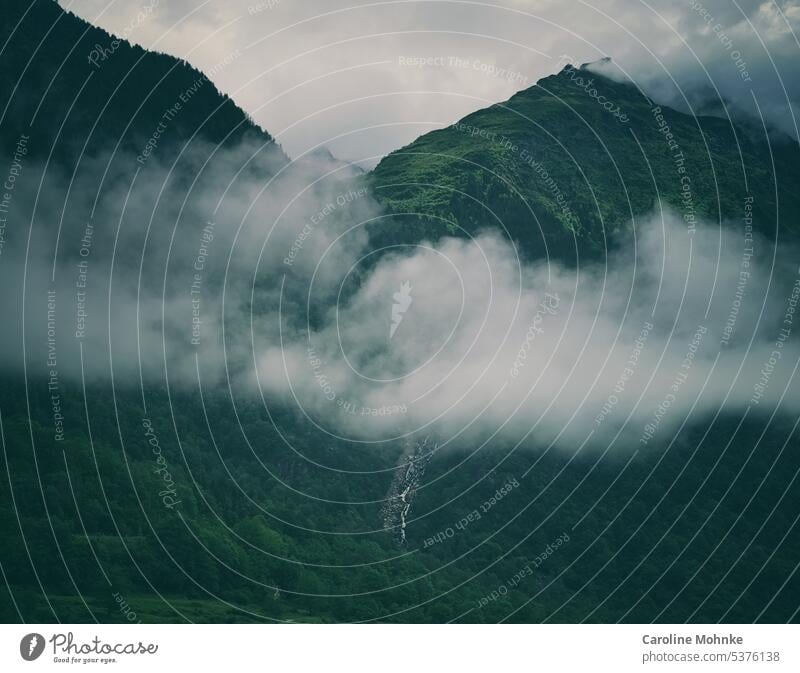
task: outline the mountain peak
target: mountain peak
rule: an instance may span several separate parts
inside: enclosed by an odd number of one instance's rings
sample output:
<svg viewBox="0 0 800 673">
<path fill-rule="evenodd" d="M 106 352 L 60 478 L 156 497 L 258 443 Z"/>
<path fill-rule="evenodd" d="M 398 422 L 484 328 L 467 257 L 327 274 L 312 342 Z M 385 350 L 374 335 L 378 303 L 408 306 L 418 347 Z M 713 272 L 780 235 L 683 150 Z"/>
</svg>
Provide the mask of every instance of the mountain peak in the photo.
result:
<svg viewBox="0 0 800 673">
<path fill-rule="evenodd" d="M 571 63 L 567 63 L 558 72 L 551 76 L 540 81 L 545 81 L 553 77 L 562 79 L 567 78 L 574 80 L 577 72 L 583 75 L 601 78 L 610 82 L 627 84 L 632 85 L 636 85 L 622 70 L 611 57 L 606 56 L 594 61 L 586 62 L 576 66 Z"/>
<path fill-rule="evenodd" d="M 473 113 L 445 129 L 434 131 L 384 158 L 369 176 L 389 211 L 427 215 L 410 224 L 430 239 L 457 231 L 476 232 L 495 219 L 503 222 L 510 237 L 531 257 L 557 255 L 569 260 L 577 253 L 604 256 L 610 234 L 628 232 L 635 217 L 647 215 L 658 201 L 682 214 L 689 224 L 701 216 L 715 220 L 740 216 L 742 194 L 751 190 L 762 195 L 757 219 L 765 236 L 770 236 L 768 223 L 780 218 L 783 232 L 797 232 L 795 213 L 800 212 L 800 202 L 791 182 L 798 155 L 796 146 L 775 155 L 775 173 L 781 206 L 778 210 L 770 174 L 750 167 L 771 165 L 770 150 L 763 137 L 752 139 L 728 121 L 713 117 L 698 117 L 652 102 L 608 57 L 578 67 L 570 65 L 505 101 Z M 689 201 L 684 197 L 687 174 L 693 187 Z M 469 194 L 488 206 L 477 209 L 474 201 L 460 194 Z M 741 167 L 749 171 L 745 184 Z"/>
</svg>

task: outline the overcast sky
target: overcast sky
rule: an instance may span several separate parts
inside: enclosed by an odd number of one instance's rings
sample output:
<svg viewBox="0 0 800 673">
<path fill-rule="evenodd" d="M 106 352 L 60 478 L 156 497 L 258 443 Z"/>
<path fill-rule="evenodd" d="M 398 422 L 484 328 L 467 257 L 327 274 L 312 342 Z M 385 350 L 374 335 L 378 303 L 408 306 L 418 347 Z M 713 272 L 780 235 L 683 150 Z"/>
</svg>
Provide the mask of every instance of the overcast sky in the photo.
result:
<svg viewBox="0 0 800 673">
<path fill-rule="evenodd" d="M 212 79 L 295 156 L 321 144 L 341 158 L 371 166 L 381 156 L 429 130 L 451 123 L 471 111 L 503 100 L 563 66 L 565 59 L 578 64 L 608 56 L 648 90 L 675 101 L 674 80 L 692 103 L 708 91 L 755 113 L 754 100 L 772 123 L 797 136 L 792 110 L 797 111 L 800 7 L 797 0 L 756 1 L 744 0 L 605 0 L 591 3 L 556 0 L 433 1 L 291 0 L 61 0 L 61 4 L 86 19 L 143 46 L 174 54 L 213 74 Z"/>
</svg>

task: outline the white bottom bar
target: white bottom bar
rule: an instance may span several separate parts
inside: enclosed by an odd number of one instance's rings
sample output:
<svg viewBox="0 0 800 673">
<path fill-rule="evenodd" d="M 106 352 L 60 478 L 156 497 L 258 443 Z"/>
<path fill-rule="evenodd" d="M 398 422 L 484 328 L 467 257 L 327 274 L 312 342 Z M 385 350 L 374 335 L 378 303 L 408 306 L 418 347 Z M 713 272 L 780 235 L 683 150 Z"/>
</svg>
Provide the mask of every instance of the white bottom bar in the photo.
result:
<svg viewBox="0 0 800 673">
<path fill-rule="evenodd" d="M 699 626 L 585 625 L 367 625 L 72 625 L 8 625 L 0 627 L 0 671 L 109 667 L 118 671 L 147 671 L 228 670 L 322 671 L 334 673 L 405 673 L 437 670 L 482 673 L 510 668 L 521 670 L 586 671 L 681 670 L 800 671 L 798 627 L 785 625 Z M 30 657 L 41 651 L 34 661 L 25 661 L 23 651 Z"/>
</svg>

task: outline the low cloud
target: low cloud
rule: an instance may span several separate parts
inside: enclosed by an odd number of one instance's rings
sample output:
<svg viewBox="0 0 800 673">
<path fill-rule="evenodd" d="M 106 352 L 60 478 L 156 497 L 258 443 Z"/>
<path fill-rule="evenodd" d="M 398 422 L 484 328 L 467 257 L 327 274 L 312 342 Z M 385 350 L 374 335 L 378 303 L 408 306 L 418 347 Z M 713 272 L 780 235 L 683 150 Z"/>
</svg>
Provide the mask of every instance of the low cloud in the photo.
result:
<svg viewBox="0 0 800 673">
<path fill-rule="evenodd" d="M 786 255 L 773 264 L 773 245 L 759 236 L 745 238 L 744 224 L 731 223 L 723 228 L 702 224 L 692 236 L 679 216 L 669 213 L 647 217 L 638 225 L 635 239 L 620 240 L 608 262 L 572 269 L 551 263 L 521 264 L 512 246 L 491 231 L 472 240 L 448 239 L 384 257 L 354 294 L 330 309 L 321 324 L 310 326 L 299 316 L 282 316 L 282 345 L 262 349 L 257 379 L 268 397 L 293 400 L 313 422 L 333 433 L 360 439 L 380 439 L 426 427 L 458 445 L 459 439 L 550 442 L 575 451 L 591 433 L 590 446 L 604 445 L 618 435 L 618 446 L 641 448 L 658 444 L 688 418 L 716 412 L 782 408 L 796 414 L 798 396 L 792 368 L 799 354 L 795 339 L 782 337 L 781 329 L 790 329 L 800 283 L 797 265 Z M 395 297 L 402 287 L 410 287 L 411 300 L 394 335 L 390 334 Z M 778 352 L 779 366 L 769 365 Z"/>
<path fill-rule="evenodd" d="M 325 157 L 307 157 L 287 165 L 269 147 L 250 143 L 222 150 L 195 141 L 176 167 L 161 164 L 155 155 L 140 169 L 135 157 L 125 154 L 84 160 L 74 178 L 51 165 L 39 189 L 42 166 L 27 162 L 11 205 L 0 264 L 0 282 L 3 286 L 2 313 L 12 322 L 0 338 L 0 362 L 4 368 L 22 374 L 24 360 L 29 377 L 47 376 L 54 369 L 62 380 L 108 380 L 112 371 L 118 384 L 165 381 L 178 385 L 196 384 L 198 367 L 208 385 L 239 379 L 252 365 L 255 333 L 260 345 L 278 343 L 277 309 L 283 281 L 289 279 L 282 301 L 296 313 L 304 306 L 304 297 L 293 290 L 314 275 L 319 286 L 330 287 L 367 242 L 365 228 L 352 225 L 372 218 L 378 210 L 365 190 L 352 187 L 352 170 Z"/>
<path fill-rule="evenodd" d="M 783 408 L 798 413 L 793 368 L 798 356 L 793 315 L 800 292 L 796 253 L 785 245 L 777 255 L 772 243 L 754 234 L 749 219 L 688 229 L 680 215 L 658 211 L 636 222 L 633 234 L 615 241 L 608 259 L 574 269 L 552 261 L 522 262 L 512 244 L 491 228 L 471 239 L 451 238 L 380 250 L 370 248 L 367 230 L 383 213 L 349 167 L 316 155 L 285 165 L 262 146 L 246 144 L 223 151 L 197 143 L 182 160 L 193 170 L 171 171 L 153 156 L 132 180 L 133 156 L 101 157 L 84 163 L 74 179 L 51 169 L 36 200 L 40 167 L 25 163 L 5 229 L 0 279 L 4 286 L 3 315 L 25 317 L 3 332 L 0 360 L 5 371 L 26 372 L 31 379 L 57 376 L 60 382 L 115 379 L 116 385 L 165 384 L 186 390 L 232 383 L 242 398 L 290 411 L 334 435 L 358 441 L 383 441 L 425 428 L 455 446 L 461 441 L 550 442 L 574 451 L 591 435 L 590 445 L 650 446 L 666 439 L 687 418 L 717 412 Z M 102 173 L 107 177 L 95 201 Z"/>
</svg>

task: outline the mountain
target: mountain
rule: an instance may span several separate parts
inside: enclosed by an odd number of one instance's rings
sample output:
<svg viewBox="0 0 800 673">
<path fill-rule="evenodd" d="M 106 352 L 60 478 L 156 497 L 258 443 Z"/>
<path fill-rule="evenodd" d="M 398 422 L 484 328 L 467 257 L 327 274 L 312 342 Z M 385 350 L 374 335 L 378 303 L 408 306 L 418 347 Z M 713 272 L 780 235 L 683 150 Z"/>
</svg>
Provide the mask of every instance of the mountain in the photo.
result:
<svg viewBox="0 0 800 673">
<path fill-rule="evenodd" d="M 688 115 L 650 101 L 634 84 L 618 82 L 593 71 L 592 63 L 576 68 L 570 65 L 507 100 L 476 112 L 446 128 L 429 133 L 384 158 L 370 175 L 370 185 L 389 212 L 400 214 L 402 232 L 376 231 L 377 243 L 393 236 L 436 239 L 444 235 L 469 235 L 486 226 L 502 227 L 528 257 L 552 256 L 572 261 L 578 253 L 593 258 L 603 257 L 613 235 L 630 230 L 631 225 L 661 202 L 680 212 L 689 228 L 697 218 L 742 220 L 746 198 L 753 196 L 753 225 L 772 240 L 779 229 L 781 237 L 795 239 L 800 232 L 800 195 L 795 188 L 800 160 L 800 147 L 787 137 L 777 141 L 765 132 L 758 134 L 718 117 Z"/>
<path fill-rule="evenodd" d="M 165 161 L 173 158 L 182 144 L 202 140 L 213 145 L 248 139 L 271 146 L 270 153 L 284 162 L 286 157 L 270 136 L 247 116 L 229 97 L 221 93 L 206 75 L 179 58 L 143 49 L 90 24 L 50 0 L 8 0 L 3 7 L 4 21 L 0 27 L 3 67 L 0 72 L 0 123 L 7 152 L 21 135 L 30 136 L 29 157 L 47 158 L 51 153 L 54 160 L 73 165 L 82 153 L 92 155 L 115 150 L 142 156 L 149 142 L 159 147 L 152 151 Z M 214 68 L 231 67 L 238 55 L 234 53 Z"/>
<path fill-rule="evenodd" d="M 791 419 L 740 423 L 721 412 L 707 428 L 688 424 L 673 438 L 629 457 L 507 446 L 478 447 L 461 437 L 440 453 L 433 435 L 376 446 L 344 441 L 315 426 L 289 403 L 275 404 L 232 382 L 207 378 L 212 362 L 189 344 L 196 260 L 203 258 L 203 320 L 211 317 L 213 265 L 228 284 L 227 309 L 245 307 L 244 340 L 254 339 L 252 317 L 270 311 L 276 290 L 295 269 L 283 257 L 311 245 L 303 225 L 318 233 L 362 203 L 359 186 L 367 185 L 389 215 L 372 229 L 373 245 L 473 234 L 485 227 L 505 226 L 526 257 L 603 257 L 609 234 L 621 234 L 662 199 L 685 216 L 740 218 L 749 194 L 764 235 L 796 236 L 798 147 L 788 141 L 770 146 L 764 137 L 712 117 L 693 118 L 663 107 L 663 127 L 651 103 L 634 87 L 591 73 L 591 66 L 566 70 L 391 154 L 367 175 L 322 151 L 297 162 L 299 171 L 340 172 L 359 185 L 309 205 L 332 204 L 310 226 L 304 210 L 268 273 L 258 251 L 272 222 L 307 184 L 271 181 L 290 161 L 278 145 L 202 73 L 179 59 L 141 49 L 84 22 L 50 0 L 9 0 L 0 29 L 0 163 L 18 174 L 10 215 L 0 205 L 3 338 L 22 330 L 20 306 L 26 306 L 27 351 L 3 344 L 0 395 L 0 619 L 9 622 L 481 621 L 730 622 L 796 620 L 799 479 L 800 460 Z M 75 336 L 83 260 L 88 257 L 88 320 L 112 345 Z M 176 329 L 170 341 L 190 358 L 192 390 L 181 388 L 165 352 L 162 320 Z M 264 206 L 245 245 L 227 247 L 223 224 L 238 236 L 241 213 L 264 188 Z M 226 187 L 256 151 L 262 156 L 239 193 Z M 248 261 L 238 280 L 227 276 L 226 254 Z M 158 377 L 123 367 L 126 357 L 156 365 Z M 196 184 L 199 168 L 221 154 L 226 156 Z M 236 196 L 230 210 L 214 210 L 222 192 Z M 179 291 L 165 300 L 169 264 Z M 154 324 L 156 340 L 142 346 L 137 338 Z M 35 268 L 27 249 L 43 253 L 45 267 Z M 94 191 L 102 193 L 91 230 Z M 105 369 L 84 371 L 83 362 L 98 361 Z M 48 163 L 47 180 L 40 184 L 36 170 Z M 77 374 L 67 376 L 69 347 Z M 119 278 L 136 280 L 130 295 Z M 100 312 L 122 301 L 120 314 Z M 217 213 L 216 230 L 205 219 Z"/>
</svg>

